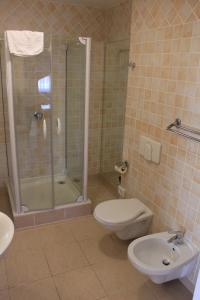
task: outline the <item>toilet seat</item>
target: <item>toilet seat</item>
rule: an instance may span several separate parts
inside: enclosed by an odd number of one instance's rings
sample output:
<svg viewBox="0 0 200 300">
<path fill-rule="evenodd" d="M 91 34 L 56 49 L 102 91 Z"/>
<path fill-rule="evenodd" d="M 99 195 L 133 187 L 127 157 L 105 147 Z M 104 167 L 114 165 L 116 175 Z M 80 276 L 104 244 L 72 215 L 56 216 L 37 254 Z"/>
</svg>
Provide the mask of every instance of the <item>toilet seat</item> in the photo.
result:
<svg viewBox="0 0 200 300">
<path fill-rule="evenodd" d="M 94 213 L 94 217 L 95 217 L 97 221 L 106 225 L 119 225 L 123 224 L 124 225 L 132 223 L 133 221 L 142 216 L 146 212 L 146 208 L 143 204 L 142 202 L 135 198 L 131 199 L 118 199 L 105 201 L 101 203 L 95 208 Z"/>
</svg>

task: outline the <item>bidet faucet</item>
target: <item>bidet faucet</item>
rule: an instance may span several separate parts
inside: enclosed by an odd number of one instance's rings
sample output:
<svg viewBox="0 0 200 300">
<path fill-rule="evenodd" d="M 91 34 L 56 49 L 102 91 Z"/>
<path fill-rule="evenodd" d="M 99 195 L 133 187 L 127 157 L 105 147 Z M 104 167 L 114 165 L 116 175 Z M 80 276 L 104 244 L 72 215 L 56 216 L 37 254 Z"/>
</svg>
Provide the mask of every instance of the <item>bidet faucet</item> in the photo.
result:
<svg viewBox="0 0 200 300">
<path fill-rule="evenodd" d="M 168 243 L 174 243 L 176 245 L 180 245 L 184 243 L 184 239 L 185 229 L 180 229 L 182 230 L 176 230 L 168 231 L 169 234 L 173 234 L 173 236 L 172 237 L 168 239 Z"/>
</svg>

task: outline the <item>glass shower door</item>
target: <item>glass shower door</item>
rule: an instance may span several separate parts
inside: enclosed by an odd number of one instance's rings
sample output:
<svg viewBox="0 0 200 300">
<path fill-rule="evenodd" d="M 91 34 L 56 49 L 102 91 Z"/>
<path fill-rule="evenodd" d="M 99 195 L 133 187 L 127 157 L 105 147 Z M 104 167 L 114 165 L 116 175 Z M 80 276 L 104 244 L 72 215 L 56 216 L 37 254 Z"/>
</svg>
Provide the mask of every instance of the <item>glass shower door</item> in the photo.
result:
<svg viewBox="0 0 200 300">
<path fill-rule="evenodd" d="M 14 99 L 15 121 L 16 142 L 21 199 L 22 212 L 54 208 L 53 189 L 53 175 L 52 152 L 52 114 L 51 109 L 52 105 L 51 96 L 51 39 L 50 35 L 45 35 L 45 49 L 40 55 L 25 58 L 23 57 L 11 56 L 13 75 L 13 89 Z"/>
<path fill-rule="evenodd" d="M 54 166 L 54 185 L 55 205 L 63 205 L 82 200 L 83 196 L 83 172 L 84 150 L 84 124 L 85 102 L 85 76 L 86 52 L 85 45 L 81 44 L 78 39 L 76 40 L 70 41 L 64 36 L 60 36 L 53 36 L 52 43 L 52 66 L 53 88 L 52 92 L 53 106 L 53 144 Z"/>
<path fill-rule="evenodd" d="M 103 105 L 102 128 L 102 132 L 101 163 L 101 174 L 105 181 L 116 189 L 119 182 L 118 178 L 119 174 L 114 171 L 114 166 L 122 160 L 124 125 L 126 102 L 126 98 L 128 75 L 129 53 L 129 40 L 123 40 L 119 41 L 109 42 L 105 45 L 105 69 L 104 86 Z"/>
</svg>

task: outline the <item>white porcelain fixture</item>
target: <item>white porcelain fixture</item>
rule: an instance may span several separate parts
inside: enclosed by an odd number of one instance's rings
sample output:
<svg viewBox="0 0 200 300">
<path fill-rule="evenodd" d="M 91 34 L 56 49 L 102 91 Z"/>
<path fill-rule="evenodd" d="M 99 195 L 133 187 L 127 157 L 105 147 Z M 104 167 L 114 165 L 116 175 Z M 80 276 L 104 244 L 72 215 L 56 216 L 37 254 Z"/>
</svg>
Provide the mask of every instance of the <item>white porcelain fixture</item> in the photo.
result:
<svg viewBox="0 0 200 300">
<path fill-rule="evenodd" d="M 105 201 L 101 203 L 95 208 L 94 212 L 94 216 L 96 220 L 100 223 L 106 228 L 114 232 L 120 239 L 125 240 L 136 238 L 146 234 L 148 230 L 152 220 L 153 215 L 150 209 L 143 204 L 140 200 L 135 198 L 133 199 L 118 199 Z"/>
<path fill-rule="evenodd" d="M 193 246 L 191 242 L 187 241 L 184 239 L 182 244 L 176 244 L 176 245 L 172 242 L 169 243 L 169 239 L 173 236 L 167 232 L 160 233 L 154 234 L 139 238 L 131 243 L 128 248 L 128 257 L 133 266 L 138 270 L 143 273 L 149 276 L 151 280 L 155 283 L 160 284 L 172 280 L 185 277 L 191 272 L 195 265 L 197 260 L 198 253 L 197 249 Z"/>
<path fill-rule="evenodd" d="M 200 270 L 197 278 L 197 281 L 195 287 L 194 295 L 193 296 L 193 300 L 199 300 L 200 298 Z"/>
<path fill-rule="evenodd" d="M 0 213 L 0 255 L 2 255 L 8 247 L 10 244 L 13 238 L 14 232 L 14 225 L 11 219 L 5 214 L 1 212 Z"/>
<path fill-rule="evenodd" d="M 155 141 L 150 138 L 145 136 L 141 136 L 140 138 L 139 149 L 139 154 L 143 156 L 145 160 L 158 164 L 160 163 L 161 149 L 161 145 L 159 142 Z"/>
</svg>

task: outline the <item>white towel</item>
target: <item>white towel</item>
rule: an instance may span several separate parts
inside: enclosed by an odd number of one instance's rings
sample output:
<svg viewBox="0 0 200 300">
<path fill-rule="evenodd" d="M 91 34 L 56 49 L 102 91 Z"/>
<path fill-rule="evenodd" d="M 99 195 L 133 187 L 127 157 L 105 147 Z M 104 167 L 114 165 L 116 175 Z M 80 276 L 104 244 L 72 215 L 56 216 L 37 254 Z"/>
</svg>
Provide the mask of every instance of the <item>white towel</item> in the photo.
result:
<svg viewBox="0 0 200 300">
<path fill-rule="evenodd" d="M 22 31 L 16 31 L 8 30 L 10 31 L 6 31 L 6 35 L 8 44 L 8 46 L 10 53 L 15 55 L 18 56 L 25 57 L 37 55 L 44 51 L 44 33 L 42 32 Z"/>
</svg>

